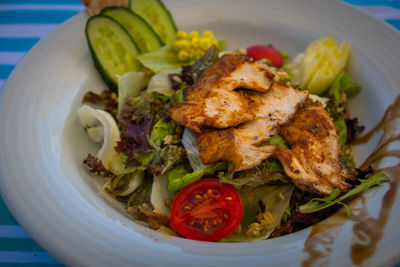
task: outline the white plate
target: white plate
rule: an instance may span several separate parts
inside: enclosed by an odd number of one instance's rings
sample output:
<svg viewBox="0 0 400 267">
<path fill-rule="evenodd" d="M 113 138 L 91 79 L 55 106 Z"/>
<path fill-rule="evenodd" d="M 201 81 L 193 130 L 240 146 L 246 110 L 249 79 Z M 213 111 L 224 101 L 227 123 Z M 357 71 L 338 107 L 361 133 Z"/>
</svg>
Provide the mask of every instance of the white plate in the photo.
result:
<svg viewBox="0 0 400 267">
<path fill-rule="evenodd" d="M 83 30 L 88 15 L 81 13 L 64 24 L 37 45 L 14 71 L 6 83 L 1 97 L 0 118 L 0 160 L 1 192 L 9 208 L 28 233 L 43 247 L 62 262 L 69 265 L 92 266 L 122 266 L 131 265 L 174 266 L 228 266 L 299 265 L 309 256 L 303 251 L 304 243 L 310 233 L 308 229 L 279 238 L 253 243 L 208 243 L 165 237 L 132 221 L 125 215 L 121 206 L 105 197 L 100 188 L 101 182 L 89 176 L 82 167 L 81 162 L 88 152 L 96 150 L 77 123 L 76 110 L 84 93 L 89 90 L 99 91 L 105 87 L 94 68 L 87 46 Z M 377 123 L 386 108 L 400 92 L 400 36 L 398 32 L 383 22 L 377 20 L 341 2 L 315 0 L 225 1 L 221 0 L 203 1 L 188 0 L 184 1 L 165 1 L 174 17 L 178 26 L 184 29 L 213 30 L 218 38 L 227 40 L 230 48 L 239 48 L 258 43 L 271 43 L 293 55 L 304 50 L 306 44 L 318 37 L 329 34 L 352 44 L 354 53 L 350 70 L 354 79 L 362 84 L 365 89 L 352 101 L 353 113 L 369 129 Z M 393 265 L 400 260 L 400 213 L 392 212 L 374 256 L 364 263 L 370 265 Z M 353 239 L 352 222 L 335 230 L 337 237 L 323 260 L 332 266 L 351 265 L 350 248 Z M 380 208 L 382 195 L 388 189 L 386 185 L 367 193 L 367 208 L 375 217 Z M 361 162 L 372 145 L 356 150 L 357 161 Z M 397 197 L 392 211 L 399 211 L 400 197 Z"/>
</svg>

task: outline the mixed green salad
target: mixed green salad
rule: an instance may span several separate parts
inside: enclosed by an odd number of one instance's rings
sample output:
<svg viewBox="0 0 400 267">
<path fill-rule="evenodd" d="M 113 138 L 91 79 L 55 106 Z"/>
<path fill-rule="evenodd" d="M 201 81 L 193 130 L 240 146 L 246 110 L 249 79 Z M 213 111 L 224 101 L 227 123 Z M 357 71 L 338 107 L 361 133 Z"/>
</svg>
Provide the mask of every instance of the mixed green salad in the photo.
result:
<svg viewBox="0 0 400 267">
<path fill-rule="evenodd" d="M 169 109 L 185 100 L 188 88 L 195 84 L 201 74 L 224 54 L 224 42 L 216 39 L 210 30 L 203 33 L 178 31 L 169 11 L 159 0 L 132 0 L 128 7 L 107 7 L 98 15 L 90 17 L 85 28 L 88 42 L 96 67 L 109 88 L 100 93 L 88 92 L 82 99 L 83 105 L 78 111 L 79 120 L 92 140 L 102 146 L 97 155 L 89 155 L 83 161 L 89 172 L 104 178 L 104 190 L 115 199 L 125 203 L 127 213 L 136 220 L 146 222 L 150 228 L 173 235 L 199 240 L 229 242 L 262 240 L 291 233 L 319 222 L 343 206 L 350 212 L 346 204 L 355 196 L 387 180 L 384 175 L 369 168 L 362 170 L 356 168 L 349 144 L 364 128 L 358 124 L 357 118 L 351 118 L 347 100 L 360 92 L 361 88 L 345 70 L 351 54 L 351 45 L 344 42 L 340 46 L 333 36 L 322 37 L 309 44 L 304 52 L 293 58 L 271 45 L 255 45 L 236 52 L 266 66 L 293 85 L 309 92 L 309 103 L 321 106 L 327 111 L 334 122 L 342 152 L 341 160 L 357 177 L 347 192 L 340 192 L 336 187 L 328 197 L 296 188 L 286 174 L 279 160 L 273 157 L 263 160 L 259 166 L 232 173 L 230 162 L 221 161 L 206 165 L 200 160 L 196 133 L 173 120 L 167 114 Z M 283 137 L 277 134 L 267 143 L 284 148 L 291 148 Z"/>
</svg>

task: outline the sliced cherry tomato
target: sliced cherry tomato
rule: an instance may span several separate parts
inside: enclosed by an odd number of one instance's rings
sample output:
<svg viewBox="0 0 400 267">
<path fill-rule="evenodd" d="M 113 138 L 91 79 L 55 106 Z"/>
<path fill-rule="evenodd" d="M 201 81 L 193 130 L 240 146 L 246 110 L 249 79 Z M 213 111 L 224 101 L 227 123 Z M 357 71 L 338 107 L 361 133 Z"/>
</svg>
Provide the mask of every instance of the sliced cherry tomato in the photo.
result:
<svg viewBox="0 0 400 267">
<path fill-rule="evenodd" d="M 233 232 L 239 225 L 243 216 L 243 206 L 238 191 L 232 185 L 221 183 L 215 178 L 209 178 L 205 179 L 201 179 L 183 188 L 174 198 L 171 210 L 171 226 L 179 233 L 185 237 L 190 239 L 206 241 L 214 241 L 222 238 Z"/>
<path fill-rule="evenodd" d="M 267 46 L 263 45 L 257 45 L 247 48 L 247 55 L 252 58 L 256 61 L 262 59 L 268 59 L 270 60 L 272 65 L 278 68 L 281 68 L 283 64 L 283 58 L 279 51 L 272 46 L 271 45 Z"/>
</svg>

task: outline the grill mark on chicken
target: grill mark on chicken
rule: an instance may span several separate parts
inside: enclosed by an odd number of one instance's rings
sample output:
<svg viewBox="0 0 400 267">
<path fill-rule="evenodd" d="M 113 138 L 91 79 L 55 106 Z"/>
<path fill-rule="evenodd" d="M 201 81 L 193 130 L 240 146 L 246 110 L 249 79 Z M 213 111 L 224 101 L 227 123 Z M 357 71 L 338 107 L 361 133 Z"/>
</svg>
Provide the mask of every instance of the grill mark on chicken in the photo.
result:
<svg viewBox="0 0 400 267">
<path fill-rule="evenodd" d="M 302 190 L 315 192 L 319 194 L 329 195 L 334 188 L 338 188 L 341 192 L 346 192 L 352 186 L 345 181 L 355 179 L 348 168 L 340 161 L 341 149 L 336 132 L 335 126 L 328 112 L 321 107 L 311 106 L 298 110 L 289 124 L 281 129 L 280 133 L 291 146 L 291 150 L 278 148 L 275 154 L 281 162 L 286 174 L 288 175 L 296 186 Z"/>
<path fill-rule="evenodd" d="M 234 89 L 244 88 L 262 93 L 268 91 L 276 74 L 269 72 L 269 68 L 254 62 L 244 56 L 235 53 L 231 53 L 224 56 L 204 71 L 194 85 L 188 89 L 187 94 L 186 101 L 178 104 L 169 110 L 168 115 L 177 122 L 200 133 L 202 127 L 226 128 L 238 125 L 245 122 L 253 120 L 256 116 L 252 110 L 251 101 L 246 92 Z"/>
<path fill-rule="evenodd" d="M 198 146 L 201 160 L 204 164 L 208 164 L 222 160 L 228 161 L 233 163 L 234 167 L 231 172 L 247 169 L 251 168 L 260 164 L 262 160 L 266 159 L 273 155 L 276 147 L 268 145 L 260 146 L 279 132 L 280 126 L 285 125 L 295 113 L 299 105 L 307 99 L 308 95 L 304 92 L 285 85 L 273 84 L 270 90 L 263 94 L 255 93 L 249 94 L 252 108 L 256 117 L 253 121 L 247 122 L 238 126 L 222 130 L 208 130 L 201 133 L 198 137 Z"/>
</svg>

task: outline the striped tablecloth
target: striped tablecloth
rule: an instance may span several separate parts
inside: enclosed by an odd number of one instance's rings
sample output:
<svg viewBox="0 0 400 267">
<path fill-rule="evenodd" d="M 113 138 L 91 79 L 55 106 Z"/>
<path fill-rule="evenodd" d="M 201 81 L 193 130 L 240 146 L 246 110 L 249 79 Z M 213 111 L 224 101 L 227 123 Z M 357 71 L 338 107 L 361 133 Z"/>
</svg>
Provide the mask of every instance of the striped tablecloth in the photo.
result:
<svg viewBox="0 0 400 267">
<path fill-rule="evenodd" d="M 15 66 L 28 50 L 32 48 L 39 39 L 50 33 L 60 24 L 69 18 L 75 15 L 84 9 L 79 0 L 0 0 L 0 89 Z M 0 266 L 29 266 L 33 265 L 50 266 L 55 265 L 60 266 L 61 264 L 38 245 L 29 236 L 19 225 L 7 208 L 0 196 Z M 355 5 L 379 18 L 384 20 L 395 27 L 400 30 L 400 0 L 346 0 L 346 2 Z"/>
</svg>

